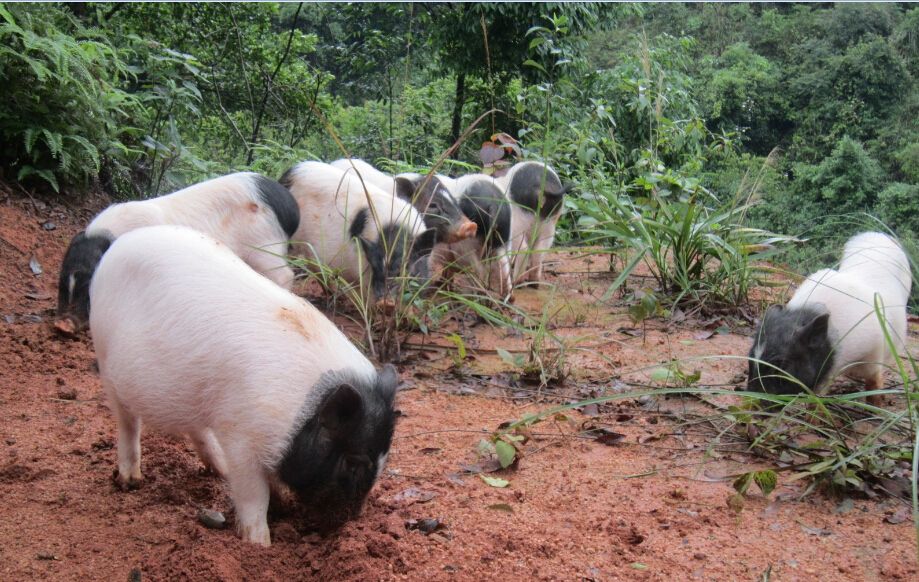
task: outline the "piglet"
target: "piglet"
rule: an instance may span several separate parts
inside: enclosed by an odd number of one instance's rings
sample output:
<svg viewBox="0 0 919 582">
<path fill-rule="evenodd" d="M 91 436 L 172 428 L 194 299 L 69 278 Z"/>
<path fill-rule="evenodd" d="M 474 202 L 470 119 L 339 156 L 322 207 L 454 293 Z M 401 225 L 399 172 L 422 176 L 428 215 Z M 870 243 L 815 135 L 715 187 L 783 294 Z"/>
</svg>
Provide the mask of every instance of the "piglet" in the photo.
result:
<svg viewBox="0 0 919 582">
<path fill-rule="evenodd" d="M 543 280 L 543 264 L 546 251 L 552 246 L 558 221 L 564 209 L 563 198 L 571 186 L 563 186 L 556 172 L 548 166 L 539 162 L 528 161 L 516 164 L 503 176 L 496 179 L 496 184 L 504 191 L 511 203 L 511 258 L 514 282 L 528 281 L 537 282 Z"/>
<path fill-rule="evenodd" d="M 321 162 L 305 161 L 291 168 L 281 177 L 281 183 L 288 187 L 299 205 L 302 218 L 299 228 L 293 238 L 292 253 L 312 259 L 325 266 L 338 272 L 345 281 L 361 286 L 363 293 L 371 292 L 378 305 L 390 308 L 393 304 L 393 295 L 400 287 L 398 283 L 406 278 L 427 279 L 429 274 L 428 262 L 432 248 L 437 241 L 437 230 L 426 228 L 422 217 L 409 203 L 382 190 L 353 174 Z"/>
<path fill-rule="evenodd" d="M 868 232 L 854 236 L 846 244 L 838 270 L 824 269 L 808 275 L 786 306 L 773 306 L 768 309 L 756 334 L 750 354 L 748 390 L 780 394 L 802 393 L 805 387 L 821 394 L 837 375 L 842 374 L 864 381 L 867 391 L 882 388 L 884 368 L 894 361 L 895 354 L 889 349 L 881 323 L 875 312 L 875 295 L 882 301 L 884 322 L 897 352 L 904 353 L 907 325 L 906 308 L 912 281 L 909 261 L 899 244 L 887 234 Z"/>
<path fill-rule="evenodd" d="M 437 243 L 432 254 L 432 263 L 435 271 L 442 271 L 451 267 L 468 268 L 484 283 L 502 297 L 510 296 L 512 286 L 509 253 L 512 211 L 507 198 L 490 177 L 482 174 L 470 174 L 457 179 L 454 186 L 459 207 L 465 216 L 476 225 L 475 236 L 456 242 Z"/>
<path fill-rule="evenodd" d="M 167 433 L 190 436 L 205 463 L 227 478 L 242 539 L 267 546 L 271 543 L 266 515 L 271 484 L 285 486 L 334 524 L 356 515 L 385 463 L 394 429 L 393 405 L 398 373 L 389 365 L 378 372 L 338 328 L 310 304 L 251 270 L 228 246 L 191 229 L 175 226 L 157 226 L 138 229 L 117 238 L 102 258 L 90 285 L 90 323 L 102 384 L 118 424 L 117 483 L 129 489 L 141 482 L 141 423 Z"/>
<path fill-rule="evenodd" d="M 394 177 L 384 173 L 362 160 L 354 158 L 335 160 L 330 165 L 354 176 L 359 176 L 366 184 L 370 184 L 411 204 L 421 215 L 426 227 L 435 230 L 439 241 L 452 243 L 475 236 L 477 225 L 463 214 L 450 191 L 443 183 L 447 178 L 437 175 L 425 175 L 414 173 L 402 173 Z"/>
<path fill-rule="evenodd" d="M 101 257 L 116 238 L 139 227 L 166 224 L 182 225 L 199 230 L 225 243 L 254 269 L 288 289 L 293 283 L 293 272 L 286 264 L 288 241 L 299 225 L 299 209 L 291 194 L 277 182 L 258 174 L 245 172 L 232 174 L 209 180 L 161 197 L 112 205 L 96 216 L 86 229 L 73 238 L 65 255 L 59 277 L 57 313 L 59 317 L 71 319 L 79 329 L 88 320 L 89 304 L 88 288 L 94 271 Z"/>
</svg>

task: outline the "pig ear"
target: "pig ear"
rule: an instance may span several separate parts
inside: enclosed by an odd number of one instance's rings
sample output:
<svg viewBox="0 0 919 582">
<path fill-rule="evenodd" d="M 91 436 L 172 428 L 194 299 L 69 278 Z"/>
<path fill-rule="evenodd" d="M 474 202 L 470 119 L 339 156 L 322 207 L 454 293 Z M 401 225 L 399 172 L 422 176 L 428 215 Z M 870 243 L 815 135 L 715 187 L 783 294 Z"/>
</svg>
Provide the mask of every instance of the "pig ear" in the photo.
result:
<svg viewBox="0 0 919 582">
<path fill-rule="evenodd" d="M 413 199 L 415 191 L 415 187 L 411 180 L 402 176 L 398 176 L 394 179 L 395 183 L 395 192 L 396 196 L 410 203 L 414 203 Z"/>
<path fill-rule="evenodd" d="M 798 335 L 802 342 L 809 344 L 814 344 L 827 336 L 828 328 L 829 313 L 824 313 L 814 318 L 812 321 L 806 324 L 799 330 Z"/>
<path fill-rule="evenodd" d="M 564 183 L 562 186 L 562 191 L 559 193 L 560 195 L 571 194 L 573 193 L 576 187 L 574 183 L 567 182 L 569 183 Z"/>
<path fill-rule="evenodd" d="M 323 403 L 319 414 L 321 426 L 335 436 L 347 434 L 361 416 L 363 411 L 363 400 L 355 388 L 348 384 L 341 384 L 332 391 Z"/>
<path fill-rule="evenodd" d="M 380 371 L 378 375 L 377 385 L 381 395 L 388 404 L 392 405 L 399 382 L 399 376 L 395 367 L 391 364 L 386 364 Z"/>
</svg>

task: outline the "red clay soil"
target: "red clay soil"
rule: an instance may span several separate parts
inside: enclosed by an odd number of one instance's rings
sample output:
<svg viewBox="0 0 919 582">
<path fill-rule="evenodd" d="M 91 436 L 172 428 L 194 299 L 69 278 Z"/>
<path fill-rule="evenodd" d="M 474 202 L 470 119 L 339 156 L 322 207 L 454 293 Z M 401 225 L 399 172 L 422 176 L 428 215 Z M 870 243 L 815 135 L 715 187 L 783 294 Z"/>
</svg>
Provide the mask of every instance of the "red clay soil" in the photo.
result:
<svg viewBox="0 0 919 582">
<path fill-rule="evenodd" d="M 491 474 L 509 481 L 507 488 L 495 488 L 462 468 L 478 463 L 476 443 L 503 422 L 550 406 L 557 399 L 545 391 L 536 399 L 509 380 L 492 348 L 517 349 L 523 340 L 479 326 L 465 333 L 474 357 L 465 376 L 444 372 L 452 365 L 436 351 L 408 358 L 401 371 L 405 384 L 397 399 L 401 413 L 388 466 L 359 518 L 326 539 L 306 529 L 296 507 L 278 503 L 269 516 L 273 545 L 267 549 L 241 542 L 231 529 L 209 530 L 196 521 L 201 507 L 224 511 L 232 525 L 232 508 L 224 483 L 205 472 L 187 443 L 150 432 L 142 438 L 145 484 L 139 491 L 120 492 L 113 485 L 115 424 L 102 396 L 89 337 L 65 338 L 51 330 L 58 267 L 68 241 L 92 214 L 0 195 L 0 566 L 0 580 L 478 580 L 482 579 L 553 580 L 759 580 L 768 570 L 773 580 L 919 580 L 914 532 L 900 500 L 831 499 L 815 494 L 799 499 L 804 483 L 783 484 L 768 498 L 751 493 L 742 509 L 729 507 L 730 481 L 714 478 L 755 468 L 756 459 L 745 454 L 706 456 L 704 441 L 673 428 L 652 402 L 608 405 L 592 418 L 573 413 L 565 420 L 538 424 L 517 467 Z M 557 263 L 553 279 L 564 292 L 548 298 L 542 290 L 520 293 L 517 304 L 527 306 L 564 299 L 567 311 L 558 315 L 562 329 L 570 315 L 570 333 L 590 335 L 570 357 L 573 374 L 562 400 L 616 384 L 614 376 L 635 382 L 648 381 L 647 366 L 690 355 L 743 354 L 750 340 L 739 335 L 654 323 L 645 335 L 632 329 L 625 316 L 591 300 L 612 279 L 568 268 L 573 264 L 604 270 L 583 260 Z M 705 383 L 736 383 L 743 370 L 742 362 L 698 360 Z M 620 445 L 608 446 L 580 437 L 576 426 L 586 420 L 626 435 Z M 436 518 L 442 527 L 430 534 L 406 526 L 408 522 Z M 32 256 L 42 268 L 38 275 L 29 267 Z M 476 370 L 495 368 L 487 381 Z"/>
</svg>

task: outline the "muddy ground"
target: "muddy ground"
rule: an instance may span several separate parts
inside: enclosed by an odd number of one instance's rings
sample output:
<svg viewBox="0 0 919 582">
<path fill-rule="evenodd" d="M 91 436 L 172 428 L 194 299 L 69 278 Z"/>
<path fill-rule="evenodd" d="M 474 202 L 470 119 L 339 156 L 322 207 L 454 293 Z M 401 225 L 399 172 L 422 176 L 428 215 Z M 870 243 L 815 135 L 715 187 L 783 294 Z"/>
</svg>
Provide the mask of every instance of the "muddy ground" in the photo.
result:
<svg viewBox="0 0 919 582">
<path fill-rule="evenodd" d="M 516 379 L 495 350 L 524 351 L 528 339 L 482 325 L 444 326 L 463 335 L 471 357 L 457 368 L 451 348 L 409 347 L 403 353 L 399 422 L 388 466 L 360 518 L 328 538 L 307 530 L 296 508 L 280 503 L 269 516 L 273 545 L 268 550 L 241 542 L 231 529 L 207 530 L 196 518 L 203 507 L 234 515 L 225 485 L 204 471 L 189 445 L 178 439 L 148 432 L 143 439 L 144 488 L 134 492 L 117 492 L 111 480 L 115 456 L 115 424 L 102 396 L 89 337 L 65 338 L 51 330 L 57 271 L 68 241 L 103 202 L 97 200 L 82 208 L 69 208 L 0 193 L 0 580 L 481 580 L 763 580 L 919 580 L 914 533 L 908 520 L 896 524 L 906 505 L 898 499 L 832 498 L 817 494 L 799 498 L 807 484 L 782 482 L 769 498 L 751 492 L 742 509 L 726 504 L 733 491 L 728 476 L 758 467 L 756 458 L 739 452 L 710 452 L 710 434 L 677 424 L 671 411 L 699 402 L 653 399 L 608 404 L 538 424 L 515 467 L 489 475 L 509 481 L 507 488 L 493 488 L 469 470 L 487 465 L 476 453 L 476 444 L 503 423 L 557 404 L 650 382 L 653 366 L 674 358 L 746 354 L 750 330 L 734 321 L 654 320 L 645 329 L 630 322 L 623 301 L 597 302 L 614 277 L 604 256 L 553 255 L 550 278 L 555 288 L 520 291 L 515 304 L 537 313 L 549 304 L 556 330 L 578 347 L 567 355 L 572 376 L 563 387 L 539 391 Z M 702 385 L 737 385 L 744 377 L 742 360 L 688 360 L 684 367 L 702 371 Z M 581 432 L 585 425 L 604 427 L 625 437 L 608 446 Z M 441 329 L 429 338 L 413 337 L 410 344 L 450 346 Z M 437 519 L 441 528 L 430 534 L 407 526 L 424 519 Z M 645 283 L 639 276 L 628 283 L 635 289 Z"/>
</svg>

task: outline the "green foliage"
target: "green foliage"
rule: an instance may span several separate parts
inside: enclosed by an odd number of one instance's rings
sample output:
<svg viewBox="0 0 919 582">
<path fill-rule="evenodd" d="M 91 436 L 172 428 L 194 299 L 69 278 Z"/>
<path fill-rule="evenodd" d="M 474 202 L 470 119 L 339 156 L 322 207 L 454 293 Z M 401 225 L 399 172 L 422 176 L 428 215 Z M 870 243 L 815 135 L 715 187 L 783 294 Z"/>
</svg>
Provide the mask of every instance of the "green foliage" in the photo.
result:
<svg viewBox="0 0 919 582">
<path fill-rule="evenodd" d="M 64 185 L 85 185 L 102 171 L 103 167 L 127 157 L 131 152 L 126 144 L 135 132 L 128 124 L 133 115 L 143 109 L 136 97 L 117 87 L 131 76 L 129 68 L 102 33 L 85 27 L 63 11 L 53 7 L 24 4 L 0 5 L 0 82 L 4 87 L 5 100 L 0 110 L 0 140 L 5 144 L 0 153 L 3 165 L 14 168 L 18 180 L 40 178 L 57 190 Z"/>
<path fill-rule="evenodd" d="M 919 185 L 913 184 L 893 183 L 879 193 L 877 210 L 879 218 L 888 226 L 902 236 L 910 236 L 915 240 L 919 240 Z"/>
</svg>

